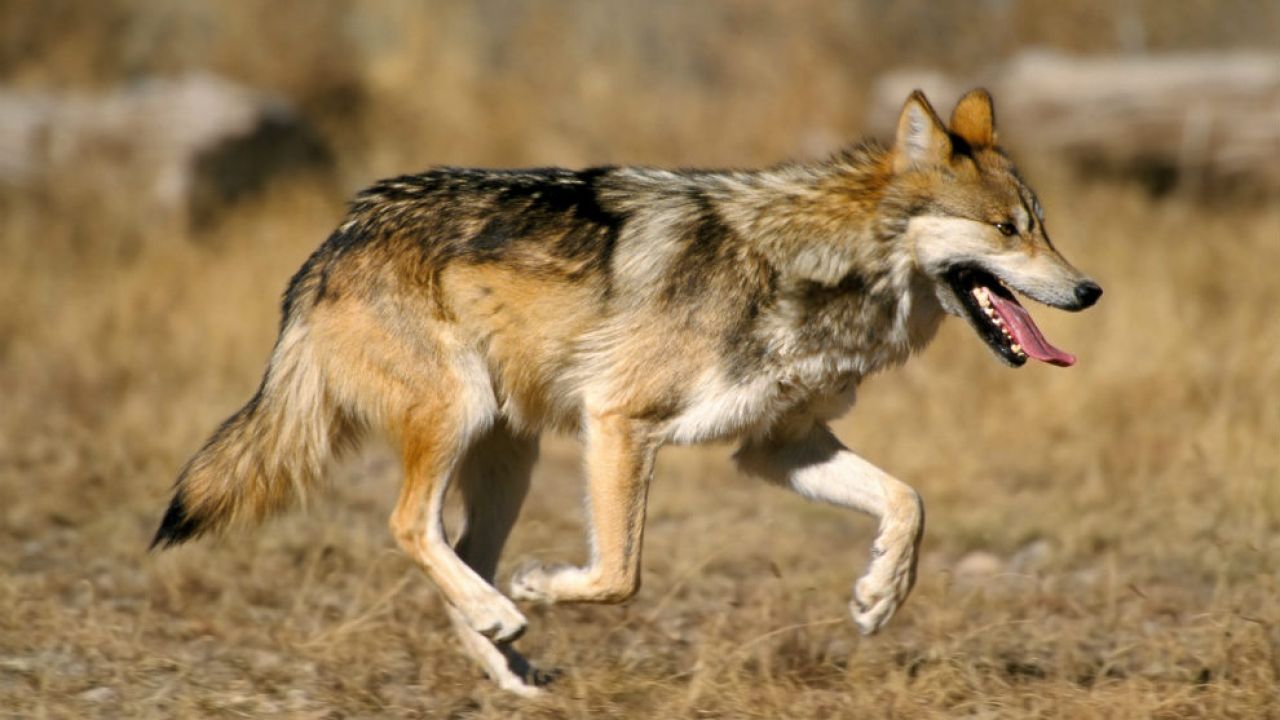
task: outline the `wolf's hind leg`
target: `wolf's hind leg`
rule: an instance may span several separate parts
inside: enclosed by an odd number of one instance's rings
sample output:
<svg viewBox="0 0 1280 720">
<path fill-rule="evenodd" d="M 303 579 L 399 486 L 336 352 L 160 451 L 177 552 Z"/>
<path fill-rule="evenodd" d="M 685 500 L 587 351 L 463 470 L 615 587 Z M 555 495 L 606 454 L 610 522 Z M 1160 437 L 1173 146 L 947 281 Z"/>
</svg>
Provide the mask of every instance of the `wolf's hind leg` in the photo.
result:
<svg viewBox="0 0 1280 720">
<path fill-rule="evenodd" d="M 486 637 L 501 642 L 513 640 L 523 632 L 527 621 L 516 607 L 473 568 L 464 562 L 447 542 L 443 514 L 444 502 L 450 479 L 458 470 L 464 454 L 468 429 L 444 403 L 415 405 L 400 429 L 404 462 L 404 485 L 390 522 L 394 536 L 403 549 L 422 566 L 469 627 Z M 501 545 L 492 542 L 494 532 L 483 539 L 476 533 L 468 544 L 477 547 L 477 557 L 484 554 L 479 548 Z M 482 511 L 477 518 L 488 518 Z M 516 512 L 508 508 L 503 514 Z"/>
<path fill-rule="evenodd" d="M 648 486 L 652 475 L 656 446 L 647 424 L 614 414 L 600 415 L 592 414 L 587 421 L 587 469 L 592 559 L 588 567 L 527 565 L 519 570 L 511 580 L 511 595 L 519 599 L 547 602 L 579 602 L 618 603 L 631 597 L 639 590 L 641 549 Z"/>
<path fill-rule="evenodd" d="M 500 422 L 471 448 L 459 471 L 457 480 L 466 512 L 466 525 L 456 547 L 457 555 L 483 579 L 492 584 L 502 548 L 515 521 L 528 490 L 531 471 L 537 455 L 537 439 L 514 435 L 504 423 Z M 468 653 L 501 688 L 529 697 L 540 693 L 538 687 L 551 678 L 534 668 L 508 643 L 496 643 L 473 629 L 461 612 L 449 605 L 449 613 L 453 626 Z"/>
<path fill-rule="evenodd" d="M 536 437 L 515 435 L 504 421 L 500 421 L 471 447 L 459 471 L 457 479 L 467 518 L 456 547 L 458 556 L 483 579 L 492 583 L 503 547 L 520 511 L 529 488 L 532 469 L 538 454 L 538 441 Z"/>
<path fill-rule="evenodd" d="M 855 585 L 850 606 L 854 621 L 863 634 L 874 633 L 885 624 L 905 599 L 914 585 L 919 544 L 924 528 L 924 509 L 919 495 L 911 488 L 845 448 L 824 424 L 818 423 L 797 436 L 749 443 L 738 452 L 736 459 L 744 470 L 790 488 L 808 498 L 858 510 L 876 517 L 880 523 L 867 570 Z"/>
</svg>

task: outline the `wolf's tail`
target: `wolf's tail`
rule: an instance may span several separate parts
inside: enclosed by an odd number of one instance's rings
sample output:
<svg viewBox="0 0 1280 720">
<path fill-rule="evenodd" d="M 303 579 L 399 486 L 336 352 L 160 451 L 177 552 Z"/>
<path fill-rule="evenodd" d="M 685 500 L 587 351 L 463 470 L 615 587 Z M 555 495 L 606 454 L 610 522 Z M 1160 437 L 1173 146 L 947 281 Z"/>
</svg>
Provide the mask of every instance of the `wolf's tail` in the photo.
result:
<svg viewBox="0 0 1280 720">
<path fill-rule="evenodd" d="M 358 423 L 344 411 L 329 389 L 304 320 L 287 318 L 258 391 L 246 405 L 220 425 L 198 453 L 185 465 L 176 482 L 174 496 L 150 547 L 170 547 L 219 529 L 237 519 L 260 520 L 288 505 L 318 479 L 327 461 L 356 438 Z"/>
</svg>

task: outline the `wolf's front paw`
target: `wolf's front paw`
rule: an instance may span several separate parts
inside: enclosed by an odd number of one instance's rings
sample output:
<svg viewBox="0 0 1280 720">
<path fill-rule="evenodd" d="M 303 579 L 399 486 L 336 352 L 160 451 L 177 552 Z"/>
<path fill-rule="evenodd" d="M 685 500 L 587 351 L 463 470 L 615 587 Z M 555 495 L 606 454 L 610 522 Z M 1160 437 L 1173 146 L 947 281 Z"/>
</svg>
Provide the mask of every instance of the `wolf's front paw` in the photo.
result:
<svg viewBox="0 0 1280 720">
<path fill-rule="evenodd" d="M 881 553 L 876 557 L 865 575 L 855 583 L 850 609 L 855 623 L 862 634 L 867 635 L 875 633 L 885 625 L 909 594 L 914 583 L 915 575 L 914 552 L 909 550 L 891 558 Z"/>
</svg>

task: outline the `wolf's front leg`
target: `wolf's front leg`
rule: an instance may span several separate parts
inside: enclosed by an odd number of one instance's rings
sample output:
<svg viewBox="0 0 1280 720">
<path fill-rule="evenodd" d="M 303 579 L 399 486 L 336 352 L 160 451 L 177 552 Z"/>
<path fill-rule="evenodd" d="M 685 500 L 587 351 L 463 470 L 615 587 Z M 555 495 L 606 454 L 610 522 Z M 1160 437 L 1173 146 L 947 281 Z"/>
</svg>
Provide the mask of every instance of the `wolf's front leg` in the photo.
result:
<svg viewBox="0 0 1280 720">
<path fill-rule="evenodd" d="M 808 498 L 858 510 L 876 517 L 880 523 L 867 570 L 854 586 L 851 610 L 855 623 L 863 634 L 874 633 L 882 627 L 906 598 L 915 581 L 918 548 L 924 525 L 924 510 L 920 497 L 914 490 L 861 458 L 842 445 L 825 424 L 816 422 L 809 427 L 782 433 L 777 437 L 745 444 L 735 456 L 743 470 L 791 488 Z"/>
<path fill-rule="evenodd" d="M 511 595 L 518 599 L 546 602 L 621 602 L 633 596 L 639 588 L 641 548 L 648 486 L 651 478 L 657 445 L 647 424 L 610 414 L 590 416 L 587 425 L 587 478 L 589 495 L 591 563 L 586 567 L 527 565 L 516 572 L 511 582 Z"/>
</svg>

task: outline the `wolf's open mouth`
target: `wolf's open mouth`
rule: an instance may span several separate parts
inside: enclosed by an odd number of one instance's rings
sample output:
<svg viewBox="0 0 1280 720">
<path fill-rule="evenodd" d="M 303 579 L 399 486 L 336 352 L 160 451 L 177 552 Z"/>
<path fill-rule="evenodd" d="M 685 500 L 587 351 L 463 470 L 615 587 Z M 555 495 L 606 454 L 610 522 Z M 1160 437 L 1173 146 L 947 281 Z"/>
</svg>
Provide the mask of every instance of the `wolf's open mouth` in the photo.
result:
<svg viewBox="0 0 1280 720">
<path fill-rule="evenodd" d="M 1016 367 L 1025 363 L 1028 357 L 1059 366 L 1069 366 L 1075 363 L 1075 356 L 1057 348 L 1047 341 L 1028 312 L 1017 300 L 1009 289 L 991 274 L 973 267 L 962 267 L 948 273 L 947 280 L 967 311 L 970 322 L 978 333 L 991 348 L 1008 363 Z"/>
</svg>

